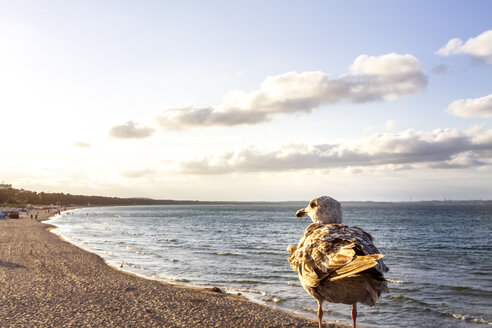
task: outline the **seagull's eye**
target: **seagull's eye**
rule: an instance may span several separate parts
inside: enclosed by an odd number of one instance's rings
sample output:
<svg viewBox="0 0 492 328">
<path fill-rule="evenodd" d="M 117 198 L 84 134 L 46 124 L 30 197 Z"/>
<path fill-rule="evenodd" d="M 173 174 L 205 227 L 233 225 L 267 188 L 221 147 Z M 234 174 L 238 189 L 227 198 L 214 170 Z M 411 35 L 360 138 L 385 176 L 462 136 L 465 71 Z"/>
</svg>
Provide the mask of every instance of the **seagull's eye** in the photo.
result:
<svg viewBox="0 0 492 328">
<path fill-rule="evenodd" d="M 317 205 L 313 200 L 311 203 L 310 201 L 310 206 L 311 208 L 315 208 Z"/>
</svg>

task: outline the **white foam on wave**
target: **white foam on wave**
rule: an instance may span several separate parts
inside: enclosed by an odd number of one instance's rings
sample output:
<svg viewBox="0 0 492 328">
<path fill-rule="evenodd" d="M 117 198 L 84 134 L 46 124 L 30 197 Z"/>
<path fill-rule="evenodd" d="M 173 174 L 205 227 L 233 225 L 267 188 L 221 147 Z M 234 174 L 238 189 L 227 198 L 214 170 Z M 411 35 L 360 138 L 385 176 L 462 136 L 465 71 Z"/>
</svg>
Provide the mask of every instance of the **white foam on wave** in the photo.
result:
<svg viewBox="0 0 492 328">
<path fill-rule="evenodd" d="M 285 301 L 281 298 L 276 296 L 271 296 L 267 298 L 266 297 L 265 301 L 270 302 L 276 303 L 277 304 L 282 303 Z"/>
<path fill-rule="evenodd" d="M 410 284 L 413 282 L 407 281 L 394 280 L 392 279 L 386 278 L 386 282 L 387 281 L 391 284 Z"/>
<path fill-rule="evenodd" d="M 302 285 L 300 283 L 296 282 L 289 282 L 287 283 L 289 286 L 293 286 L 302 287 Z"/>
<path fill-rule="evenodd" d="M 230 256 L 235 255 L 235 254 L 228 252 L 215 252 L 216 255 L 225 256 Z"/>
<path fill-rule="evenodd" d="M 451 313 L 443 312 L 444 315 L 450 316 L 454 318 L 462 321 L 475 323 L 479 324 L 483 324 L 492 325 L 492 321 L 488 321 L 482 318 L 477 318 L 470 315 L 465 315 L 458 313 Z"/>
</svg>

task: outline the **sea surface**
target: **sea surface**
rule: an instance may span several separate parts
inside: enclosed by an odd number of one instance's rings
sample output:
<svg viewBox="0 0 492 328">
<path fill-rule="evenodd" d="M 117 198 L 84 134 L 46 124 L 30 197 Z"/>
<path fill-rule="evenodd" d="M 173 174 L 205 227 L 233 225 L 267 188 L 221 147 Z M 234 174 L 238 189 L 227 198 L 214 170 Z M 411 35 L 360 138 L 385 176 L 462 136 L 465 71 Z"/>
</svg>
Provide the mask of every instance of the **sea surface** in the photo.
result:
<svg viewBox="0 0 492 328">
<path fill-rule="evenodd" d="M 240 293 L 253 301 L 314 318 L 317 302 L 305 292 L 299 283 L 297 273 L 291 269 L 287 259 L 286 247 L 291 244 L 295 245 L 311 221 L 308 217 L 294 218 L 295 213 L 300 206 L 257 205 L 149 206 L 90 208 L 65 212 L 48 222 L 59 227 L 52 231 L 71 242 L 104 258 L 111 265 L 149 278 L 182 284 L 219 287 L 230 293 Z M 410 204 L 397 206 L 344 206 L 344 224 L 358 226 L 371 233 L 390 270 L 388 274 L 390 293 L 383 295 L 378 304 L 372 308 L 364 305 L 358 307 L 360 327 L 478 327 L 492 325 L 492 207 L 476 205 L 415 205 Z M 324 319 L 330 322 L 351 323 L 349 305 L 324 303 Z"/>
</svg>

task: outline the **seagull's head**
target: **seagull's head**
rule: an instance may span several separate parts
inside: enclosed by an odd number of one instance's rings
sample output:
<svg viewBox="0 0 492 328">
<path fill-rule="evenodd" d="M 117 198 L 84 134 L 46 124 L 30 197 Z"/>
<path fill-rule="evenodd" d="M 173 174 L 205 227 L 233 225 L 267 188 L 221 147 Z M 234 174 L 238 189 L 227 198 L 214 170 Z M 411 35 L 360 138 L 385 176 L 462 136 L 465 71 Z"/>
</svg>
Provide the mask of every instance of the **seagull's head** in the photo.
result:
<svg viewBox="0 0 492 328">
<path fill-rule="evenodd" d="M 313 222 L 317 223 L 328 224 L 342 224 L 342 213 L 341 204 L 336 200 L 328 196 L 320 196 L 312 199 L 307 207 L 297 210 L 296 217 L 310 216 Z"/>
</svg>

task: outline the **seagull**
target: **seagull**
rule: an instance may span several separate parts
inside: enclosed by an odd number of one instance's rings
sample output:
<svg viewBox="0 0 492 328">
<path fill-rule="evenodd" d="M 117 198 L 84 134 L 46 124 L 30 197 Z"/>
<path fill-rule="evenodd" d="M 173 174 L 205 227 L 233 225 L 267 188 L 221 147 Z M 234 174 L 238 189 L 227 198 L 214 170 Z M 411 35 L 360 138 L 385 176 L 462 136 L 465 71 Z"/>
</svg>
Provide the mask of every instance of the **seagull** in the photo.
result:
<svg viewBox="0 0 492 328">
<path fill-rule="evenodd" d="M 374 306 L 382 292 L 388 292 L 387 283 L 383 274 L 389 270 L 381 259 L 383 256 L 374 245 L 372 236 L 361 228 L 342 225 L 342 211 L 341 204 L 333 198 L 326 196 L 321 196 L 311 200 L 308 206 L 297 211 L 296 217 L 310 216 L 313 222 L 306 229 L 297 246 L 289 245 L 286 250 L 290 253 L 288 260 L 293 270 L 298 272 L 299 279 L 303 287 L 311 296 L 317 300 L 318 306 L 317 312 L 319 328 L 322 328 L 322 303 L 325 301 L 352 305 L 352 318 L 353 328 L 356 328 L 357 303 Z"/>
</svg>

